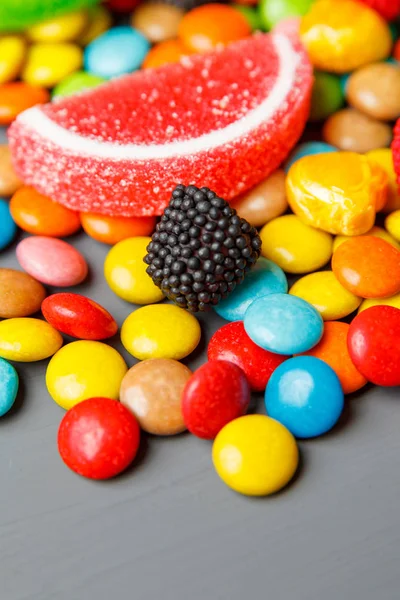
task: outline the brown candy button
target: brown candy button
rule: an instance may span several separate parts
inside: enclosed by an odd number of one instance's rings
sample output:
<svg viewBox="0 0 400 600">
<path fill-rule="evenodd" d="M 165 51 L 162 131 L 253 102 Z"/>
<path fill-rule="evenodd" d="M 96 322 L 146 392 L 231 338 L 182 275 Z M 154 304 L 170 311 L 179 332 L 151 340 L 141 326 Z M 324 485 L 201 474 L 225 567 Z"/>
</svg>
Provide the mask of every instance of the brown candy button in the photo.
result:
<svg viewBox="0 0 400 600">
<path fill-rule="evenodd" d="M 175 6 L 158 2 L 149 2 L 139 5 L 133 14 L 132 19 L 132 26 L 141 32 L 147 39 L 153 43 L 159 43 L 177 37 L 179 24 L 184 14 L 184 11 Z"/>
<path fill-rule="evenodd" d="M 249 191 L 241 196 L 232 203 L 240 216 L 245 219 L 252 225 L 256 227 L 262 226 L 271 220 L 283 214 L 286 210 L 288 206 L 285 189 L 285 175 L 284 171 L 280 169 L 275 172 L 265 180 Z"/>
<path fill-rule="evenodd" d="M 8 268 L 0 268 L 0 318 L 5 318 L 26 317 L 40 310 L 41 305 L 46 295 L 44 286 L 26 273 Z"/>
<path fill-rule="evenodd" d="M 376 119 L 389 121 L 397 119 L 400 115 L 400 68 L 392 64 L 382 62 L 368 65 L 354 72 L 350 77 L 347 83 L 347 99 L 350 105 L 371 117 Z"/>
<path fill-rule="evenodd" d="M 344 151 L 351 151 L 359 153 L 364 153 L 374 149 L 383 148 L 389 146 L 392 138 L 392 128 L 387 124 L 371 118 L 355 109 L 351 108 L 346 108 L 334 114 L 327 119 L 323 128 L 323 137 L 326 142 Z"/>
<path fill-rule="evenodd" d="M 23 185 L 22 181 L 17 176 L 12 165 L 10 151 L 8 145 L 4 144 L 0 146 L 0 197 L 9 197 L 13 195 L 17 189 Z"/>
<path fill-rule="evenodd" d="M 136 416 L 142 429 L 153 434 L 163 436 L 174 435 L 182 432 L 186 429 L 181 408 L 181 397 L 186 383 L 192 374 L 189 368 L 174 359 L 149 359 L 138 363 L 129 370 L 122 381 L 120 392 L 120 401 Z"/>
</svg>

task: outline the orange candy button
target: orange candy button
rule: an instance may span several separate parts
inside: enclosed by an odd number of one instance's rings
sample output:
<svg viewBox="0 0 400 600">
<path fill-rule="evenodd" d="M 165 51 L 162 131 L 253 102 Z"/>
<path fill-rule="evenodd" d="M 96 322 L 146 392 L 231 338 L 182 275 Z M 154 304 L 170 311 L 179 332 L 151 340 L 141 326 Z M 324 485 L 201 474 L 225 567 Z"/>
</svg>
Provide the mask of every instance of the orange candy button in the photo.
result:
<svg viewBox="0 0 400 600">
<path fill-rule="evenodd" d="M 347 346 L 347 337 L 349 324 L 337 321 L 324 322 L 324 333 L 319 343 L 304 354 L 321 359 L 329 365 L 336 373 L 342 386 L 344 394 L 349 394 L 359 389 L 365 385 L 367 381 L 358 371 L 351 360 Z"/>
<path fill-rule="evenodd" d="M 179 25 L 179 36 L 184 44 L 186 46 L 193 51 L 198 52 L 206 52 L 211 50 L 219 44 L 226 44 L 246 37 L 250 35 L 251 29 L 245 17 L 238 11 L 228 5 L 220 4 L 207 4 L 193 9 L 184 16 Z"/>
<path fill-rule="evenodd" d="M 27 186 L 23 186 L 14 194 L 10 202 L 10 209 L 12 217 L 16 224 L 23 230 L 35 235 L 60 238 L 71 235 L 80 229 L 80 222 L 79 213 L 73 211 L 53 201 L 49 198 L 41 194 L 31 187 Z"/>
<path fill-rule="evenodd" d="M 82 227 L 89 236 L 98 241 L 106 244 L 113 245 L 124 239 L 139 236 L 146 236 L 151 235 L 155 228 L 156 221 L 155 217 L 112 217 L 91 213 L 81 213 L 80 216 Z"/>
<path fill-rule="evenodd" d="M 161 66 L 165 64 L 176 63 L 183 57 L 193 53 L 183 45 L 181 41 L 173 39 L 175 40 L 168 40 L 155 45 L 148 53 L 142 65 L 142 68 L 153 68 Z"/>
<path fill-rule="evenodd" d="M 14 120 L 19 113 L 35 105 L 48 102 L 50 98 L 48 91 L 43 88 L 37 86 L 33 86 L 22 82 L 14 82 L 0 85 L 0 125 L 8 125 Z"/>
<path fill-rule="evenodd" d="M 400 292 L 400 251 L 381 238 L 370 236 L 359 236 L 348 240 L 339 246 L 332 256 L 332 268 L 335 275 L 342 285 L 357 296 L 365 298 L 376 298 L 392 296 Z"/>
</svg>

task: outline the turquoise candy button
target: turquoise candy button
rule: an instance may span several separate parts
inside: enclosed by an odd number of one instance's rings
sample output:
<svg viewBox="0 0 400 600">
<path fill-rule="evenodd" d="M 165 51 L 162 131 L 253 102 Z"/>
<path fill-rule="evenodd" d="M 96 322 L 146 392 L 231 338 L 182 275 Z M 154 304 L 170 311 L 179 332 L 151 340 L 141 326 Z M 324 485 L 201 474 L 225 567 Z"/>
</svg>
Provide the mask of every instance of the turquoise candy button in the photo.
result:
<svg viewBox="0 0 400 600">
<path fill-rule="evenodd" d="M 330 430 L 337 422 L 342 412 L 344 405 L 344 396 L 338 377 L 331 367 L 320 359 L 310 356 L 301 356 L 288 359 L 276 368 L 268 382 L 265 394 L 265 402 L 268 415 L 281 423 L 297 438 L 310 438 L 319 436 Z"/>
<path fill-rule="evenodd" d="M 150 48 L 150 43 L 140 32 L 129 26 L 119 26 L 111 29 L 97 38 L 86 47 L 84 56 L 85 70 L 93 74 L 106 78 L 111 78 L 132 72 L 138 69 L 141 65 Z"/>
<path fill-rule="evenodd" d="M 244 319 L 244 326 L 248 335 L 256 344 L 264 349 L 278 354 L 289 355 L 305 352 L 317 344 L 323 335 L 323 321 L 318 311 L 310 304 L 304 300 L 295 296 L 280 293 L 265 296 L 254 301 L 247 310 Z"/>
<path fill-rule="evenodd" d="M 0 417 L 6 414 L 10 410 L 14 403 L 18 391 L 19 383 L 18 375 L 14 367 L 4 359 L 0 358 Z"/>
<path fill-rule="evenodd" d="M 284 166 L 284 169 L 287 174 L 290 168 L 296 161 L 305 156 L 325 153 L 336 152 L 337 148 L 329 144 L 322 142 L 306 142 L 297 146 L 289 156 Z"/>
<path fill-rule="evenodd" d="M 0 250 L 4 249 L 7 246 L 11 243 L 15 236 L 17 231 L 17 227 L 11 216 L 8 203 L 5 199 L 0 199 Z"/>
<path fill-rule="evenodd" d="M 288 289 L 288 285 L 286 277 L 282 269 L 271 261 L 265 258 L 261 257 L 253 268 L 246 276 L 245 280 L 239 285 L 235 289 L 227 298 L 223 300 L 215 307 L 215 311 L 223 318 L 229 321 L 243 320 L 245 313 L 252 302 L 257 298 L 265 296 L 269 294 L 286 293 Z"/>
</svg>

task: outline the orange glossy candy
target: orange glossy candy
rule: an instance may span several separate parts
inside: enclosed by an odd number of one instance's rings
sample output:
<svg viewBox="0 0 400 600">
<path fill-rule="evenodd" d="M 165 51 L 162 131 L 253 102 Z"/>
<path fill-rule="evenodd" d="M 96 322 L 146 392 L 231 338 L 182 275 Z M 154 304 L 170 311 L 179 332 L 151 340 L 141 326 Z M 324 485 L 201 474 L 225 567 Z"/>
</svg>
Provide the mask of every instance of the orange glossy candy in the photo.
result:
<svg viewBox="0 0 400 600">
<path fill-rule="evenodd" d="M 250 35 L 251 31 L 250 25 L 241 13 L 228 5 L 220 4 L 207 4 L 195 8 L 186 14 L 181 21 L 179 27 L 179 36 L 186 47 L 196 52 L 206 52 L 211 50 L 220 44 L 225 45 L 229 43 L 246 37 Z"/>
<path fill-rule="evenodd" d="M 12 217 L 16 224 L 23 230 L 35 235 L 60 238 L 71 235 L 80 229 L 80 222 L 79 213 L 73 211 L 53 201 L 49 198 L 41 194 L 31 187 L 27 186 L 23 186 L 17 190 L 10 202 L 10 209 Z"/>
<path fill-rule="evenodd" d="M 155 217 L 113 217 L 91 213 L 80 213 L 81 224 L 84 230 L 89 236 L 98 241 L 106 244 L 113 245 L 124 239 L 139 236 L 147 236 L 151 235 L 155 228 L 156 221 Z"/>
<path fill-rule="evenodd" d="M 324 322 L 324 333 L 319 343 L 304 354 L 324 360 L 336 373 L 342 386 L 344 394 L 349 394 L 363 387 L 368 381 L 360 374 L 354 365 L 350 357 L 347 346 L 347 337 L 349 324 L 337 321 Z"/>
<path fill-rule="evenodd" d="M 17 116 L 21 112 L 35 105 L 48 102 L 50 98 L 48 91 L 45 89 L 37 86 L 33 86 L 23 82 L 14 82 L 0 85 L 0 125 L 9 125 Z"/>
<path fill-rule="evenodd" d="M 161 66 L 165 64 L 176 63 L 183 57 L 193 53 L 186 48 L 180 40 L 172 40 L 168 40 L 155 45 L 148 53 L 142 65 L 142 68 L 153 68 Z"/>
<path fill-rule="evenodd" d="M 347 289 L 357 296 L 365 298 L 376 298 L 392 296 L 400 292 L 400 251 L 381 238 L 370 236 L 359 236 L 348 240 L 339 246 L 332 256 L 332 269 L 339 282 Z"/>
</svg>

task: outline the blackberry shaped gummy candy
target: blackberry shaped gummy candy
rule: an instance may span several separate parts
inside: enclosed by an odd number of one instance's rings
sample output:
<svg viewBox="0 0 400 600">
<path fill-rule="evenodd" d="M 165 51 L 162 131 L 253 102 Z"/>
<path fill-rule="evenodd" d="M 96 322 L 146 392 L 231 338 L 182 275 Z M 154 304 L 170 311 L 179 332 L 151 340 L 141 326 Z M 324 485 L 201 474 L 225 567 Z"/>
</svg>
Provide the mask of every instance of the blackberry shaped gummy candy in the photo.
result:
<svg viewBox="0 0 400 600">
<path fill-rule="evenodd" d="M 166 297 L 173 301 L 179 306 L 193 312 L 208 310 L 231 292 L 240 283 L 259 257 L 261 246 L 261 240 L 256 229 L 245 220 L 237 215 L 236 211 L 223 199 L 206 187 L 199 188 L 192 185 L 186 187 L 180 183 L 174 190 L 169 204 L 166 208 L 147 248 L 148 253 L 143 260 L 149 265 L 147 271 L 156 285 L 161 288 Z"/>
</svg>

